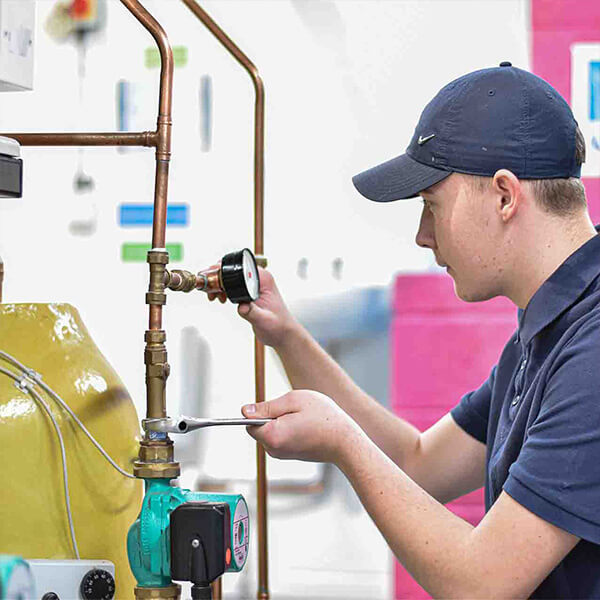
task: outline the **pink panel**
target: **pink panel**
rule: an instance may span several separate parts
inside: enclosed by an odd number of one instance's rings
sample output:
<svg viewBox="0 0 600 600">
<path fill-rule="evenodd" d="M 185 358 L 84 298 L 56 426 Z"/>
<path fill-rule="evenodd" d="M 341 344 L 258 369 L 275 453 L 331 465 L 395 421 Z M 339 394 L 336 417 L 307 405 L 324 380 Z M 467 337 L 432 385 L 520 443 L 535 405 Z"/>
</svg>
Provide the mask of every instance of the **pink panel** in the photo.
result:
<svg viewBox="0 0 600 600">
<path fill-rule="evenodd" d="M 401 274 L 395 282 L 394 313 L 391 329 L 391 406 L 396 413 L 423 430 L 435 423 L 459 401 L 463 394 L 479 386 L 485 379 L 496 362 L 503 347 L 517 326 L 516 307 L 504 297 L 481 303 L 465 303 L 455 296 L 452 278 L 444 274 Z M 451 510 L 474 525 L 480 521 L 484 513 L 483 491 L 479 490 L 447 505 Z M 400 564 L 395 564 L 395 598 L 418 599 L 430 596 L 413 580 Z"/>
<path fill-rule="evenodd" d="M 531 0 L 532 48 L 533 52 L 532 71 L 547 81 L 556 88 L 567 101 L 571 103 L 571 59 L 570 46 L 577 42 L 600 42 L 600 0 Z M 591 218 L 594 223 L 600 223 L 600 181 L 596 178 L 584 178 Z"/>
</svg>

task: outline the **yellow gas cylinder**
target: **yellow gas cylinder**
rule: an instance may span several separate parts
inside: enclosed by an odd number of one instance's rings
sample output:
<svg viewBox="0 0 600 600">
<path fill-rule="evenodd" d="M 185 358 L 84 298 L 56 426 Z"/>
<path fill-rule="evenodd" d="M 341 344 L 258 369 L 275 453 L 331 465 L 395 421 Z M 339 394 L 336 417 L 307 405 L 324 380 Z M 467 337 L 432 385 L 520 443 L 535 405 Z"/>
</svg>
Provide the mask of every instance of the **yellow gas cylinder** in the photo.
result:
<svg viewBox="0 0 600 600">
<path fill-rule="evenodd" d="M 94 343 L 75 308 L 66 304 L 0 304 L 0 350 L 41 375 L 43 379 L 68 405 L 115 462 L 124 470 L 131 474 L 138 447 L 139 423 L 135 408 L 122 382 Z M 0 371 L 0 450 L 3 473 L 0 496 L 0 554 L 20 555 L 26 558 L 75 558 L 66 508 L 61 453 L 58 436 L 48 415 L 27 390 L 19 388 L 11 377 Z M 71 507 L 76 539 L 81 559 L 106 559 L 115 563 L 117 584 L 116 598 L 132 598 L 135 582 L 129 568 L 126 551 L 126 535 L 139 510 L 143 492 L 141 481 L 127 478 L 109 464 L 67 412 L 47 393 L 38 386 L 34 386 L 51 410 L 62 433 L 66 450 Z M 0 367 L 20 376 L 21 370 L 0 354 Z"/>
</svg>

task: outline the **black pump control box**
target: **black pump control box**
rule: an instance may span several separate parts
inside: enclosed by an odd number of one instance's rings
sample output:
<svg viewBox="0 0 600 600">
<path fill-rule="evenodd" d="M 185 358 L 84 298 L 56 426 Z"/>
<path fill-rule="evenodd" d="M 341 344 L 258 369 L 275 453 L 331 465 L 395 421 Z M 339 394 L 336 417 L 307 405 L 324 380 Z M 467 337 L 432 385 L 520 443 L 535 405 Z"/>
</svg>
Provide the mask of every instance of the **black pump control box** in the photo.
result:
<svg viewBox="0 0 600 600">
<path fill-rule="evenodd" d="M 180 505 L 170 514 L 171 578 L 177 581 L 188 581 L 198 585 L 209 585 L 228 569 L 227 552 L 231 547 L 231 516 L 228 503 L 188 502 Z"/>
</svg>

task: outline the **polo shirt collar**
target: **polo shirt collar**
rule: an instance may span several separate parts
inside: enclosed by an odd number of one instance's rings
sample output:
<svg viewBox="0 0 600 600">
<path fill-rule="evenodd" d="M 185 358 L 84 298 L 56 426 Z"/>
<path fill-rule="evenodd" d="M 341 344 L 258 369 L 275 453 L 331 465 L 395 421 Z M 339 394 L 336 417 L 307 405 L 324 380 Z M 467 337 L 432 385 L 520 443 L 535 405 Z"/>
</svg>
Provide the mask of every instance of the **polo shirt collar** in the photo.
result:
<svg viewBox="0 0 600 600">
<path fill-rule="evenodd" d="M 519 336 L 523 345 L 527 346 L 534 336 L 554 320 L 577 300 L 600 272 L 600 235 L 596 235 L 585 243 L 565 260 L 540 287 L 534 294 L 525 309 L 518 311 L 519 323 Z M 596 226 L 596 231 L 600 233 L 600 226 Z"/>
</svg>

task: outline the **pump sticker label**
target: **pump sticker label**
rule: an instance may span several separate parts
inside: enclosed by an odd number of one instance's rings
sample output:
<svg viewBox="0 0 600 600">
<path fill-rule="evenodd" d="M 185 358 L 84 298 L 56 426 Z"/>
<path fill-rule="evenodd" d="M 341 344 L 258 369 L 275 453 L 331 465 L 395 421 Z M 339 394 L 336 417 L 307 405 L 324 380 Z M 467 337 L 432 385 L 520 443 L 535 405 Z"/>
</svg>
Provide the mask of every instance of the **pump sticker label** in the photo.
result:
<svg viewBox="0 0 600 600">
<path fill-rule="evenodd" d="M 237 568 L 241 569 L 245 563 L 247 558 L 249 542 L 249 519 L 248 508 L 244 500 L 240 500 L 237 504 L 233 520 L 233 547 L 234 561 Z"/>
</svg>

